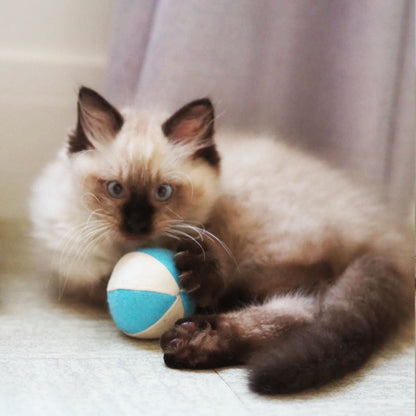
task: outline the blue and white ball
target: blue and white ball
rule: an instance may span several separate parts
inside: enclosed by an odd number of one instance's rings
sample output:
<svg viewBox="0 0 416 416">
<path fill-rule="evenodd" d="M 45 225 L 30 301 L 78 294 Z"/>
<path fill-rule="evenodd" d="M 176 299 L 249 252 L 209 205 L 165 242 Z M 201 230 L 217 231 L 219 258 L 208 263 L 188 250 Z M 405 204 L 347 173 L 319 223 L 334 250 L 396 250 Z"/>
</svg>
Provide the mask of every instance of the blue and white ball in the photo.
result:
<svg viewBox="0 0 416 416">
<path fill-rule="evenodd" d="M 150 339 L 158 338 L 180 318 L 191 315 L 195 310 L 195 305 L 191 297 L 182 290 L 179 285 L 179 275 L 174 263 L 174 253 L 170 250 L 158 248 L 148 248 L 128 253 L 122 257 L 116 265 L 107 286 L 107 297 L 110 313 L 117 326 L 126 334 L 133 337 Z"/>
</svg>

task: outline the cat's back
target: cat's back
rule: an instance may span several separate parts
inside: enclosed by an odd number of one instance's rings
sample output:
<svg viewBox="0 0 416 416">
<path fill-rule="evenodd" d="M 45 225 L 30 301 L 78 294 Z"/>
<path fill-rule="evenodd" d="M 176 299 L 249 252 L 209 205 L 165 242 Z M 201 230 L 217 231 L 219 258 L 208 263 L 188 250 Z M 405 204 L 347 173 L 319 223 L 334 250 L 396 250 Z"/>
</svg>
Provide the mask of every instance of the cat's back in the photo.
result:
<svg viewBox="0 0 416 416">
<path fill-rule="evenodd" d="M 292 208 L 295 202 L 308 201 L 312 208 L 321 202 L 328 202 L 328 196 L 332 196 L 331 200 L 346 199 L 357 196 L 360 190 L 351 183 L 343 174 L 316 158 L 278 138 L 267 136 L 245 136 L 230 133 L 220 136 L 217 140 L 218 146 L 222 160 L 221 171 L 225 193 L 232 193 L 237 192 L 245 194 L 247 198 L 254 193 L 256 200 L 261 195 L 262 199 L 270 200 L 278 197 L 281 205 L 288 198 Z"/>
<path fill-rule="evenodd" d="M 328 246 L 343 245 L 345 254 L 367 244 L 383 251 L 388 247 L 395 245 L 402 247 L 402 238 L 385 207 L 365 188 L 351 181 L 346 175 L 314 157 L 275 138 L 269 137 L 245 137 L 240 135 L 226 134 L 216 138 L 222 161 L 221 168 L 223 195 L 219 203 L 219 215 L 225 214 L 229 220 L 228 229 L 241 229 L 243 233 L 250 236 L 254 245 L 270 246 L 270 251 L 280 253 L 287 258 L 301 256 L 311 256 L 311 260 L 321 257 Z"/>
</svg>

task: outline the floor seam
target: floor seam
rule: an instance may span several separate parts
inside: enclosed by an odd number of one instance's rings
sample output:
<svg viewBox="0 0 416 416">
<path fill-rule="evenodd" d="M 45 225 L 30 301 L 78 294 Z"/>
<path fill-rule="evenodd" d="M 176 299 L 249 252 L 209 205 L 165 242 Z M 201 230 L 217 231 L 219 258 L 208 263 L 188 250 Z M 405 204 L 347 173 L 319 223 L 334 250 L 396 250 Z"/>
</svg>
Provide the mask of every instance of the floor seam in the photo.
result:
<svg viewBox="0 0 416 416">
<path fill-rule="evenodd" d="M 242 405 L 245 410 L 249 413 L 250 413 L 250 409 L 249 408 L 246 404 L 241 398 L 234 390 L 230 385 L 222 376 L 217 370 L 214 370 L 214 371 L 219 377 L 222 381 L 229 389 L 232 393 L 238 400 Z"/>
</svg>

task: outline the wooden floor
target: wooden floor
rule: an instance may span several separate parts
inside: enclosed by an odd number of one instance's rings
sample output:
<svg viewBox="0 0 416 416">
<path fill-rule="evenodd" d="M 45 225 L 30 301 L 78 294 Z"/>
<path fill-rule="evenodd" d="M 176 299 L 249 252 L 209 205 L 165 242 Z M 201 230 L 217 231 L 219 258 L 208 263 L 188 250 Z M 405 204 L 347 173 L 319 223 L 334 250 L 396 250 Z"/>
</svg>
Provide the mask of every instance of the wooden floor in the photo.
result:
<svg viewBox="0 0 416 416">
<path fill-rule="evenodd" d="M 230 368 L 208 371 L 177 371 L 165 368 L 157 342 L 147 342 L 130 339 L 118 331 L 105 311 L 51 299 L 48 293 L 48 279 L 35 270 L 26 249 L 28 245 L 21 225 L 2 222 L 0 229 L 0 415 L 40 415 L 44 416 L 75 415 L 182 415 L 226 415 L 230 416 L 247 415 L 308 415 L 365 415 L 414 416 L 414 347 L 411 342 L 402 340 L 388 346 L 378 353 L 365 368 L 354 375 L 321 390 L 293 396 L 262 397 L 248 391 L 245 368 Z"/>
</svg>

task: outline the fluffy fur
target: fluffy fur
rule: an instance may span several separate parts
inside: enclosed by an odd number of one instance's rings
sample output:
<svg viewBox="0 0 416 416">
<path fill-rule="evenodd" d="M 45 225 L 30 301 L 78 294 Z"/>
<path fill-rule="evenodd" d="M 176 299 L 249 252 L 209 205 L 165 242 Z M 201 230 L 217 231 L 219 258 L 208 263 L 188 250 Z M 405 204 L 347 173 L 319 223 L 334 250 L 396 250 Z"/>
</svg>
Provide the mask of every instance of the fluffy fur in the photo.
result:
<svg viewBox="0 0 416 416">
<path fill-rule="evenodd" d="M 120 113 L 95 92 L 82 87 L 78 102 L 78 124 L 68 142 L 34 184 L 30 206 L 34 232 L 61 291 L 67 293 L 85 293 L 94 298 L 104 298 L 105 285 L 115 263 L 124 253 L 143 245 L 167 246 L 177 251 L 175 259 L 184 289 L 191 293 L 204 313 L 180 321 L 161 338 L 167 366 L 183 368 L 206 368 L 241 363 L 249 365 L 251 389 L 266 394 L 294 392 L 323 384 L 360 366 L 377 346 L 412 312 L 414 299 L 412 238 L 391 219 L 382 206 L 338 172 L 305 154 L 270 137 L 247 137 L 225 133 L 214 136 L 214 111 L 208 98 L 187 104 L 168 119 L 127 110 Z M 155 198 L 155 192 L 164 183 L 173 188 L 173 196 L 164 202 Z M 108 183 L 116 180 L 123 188 L 122 197 L 109 196 Z"/>
</svg>

